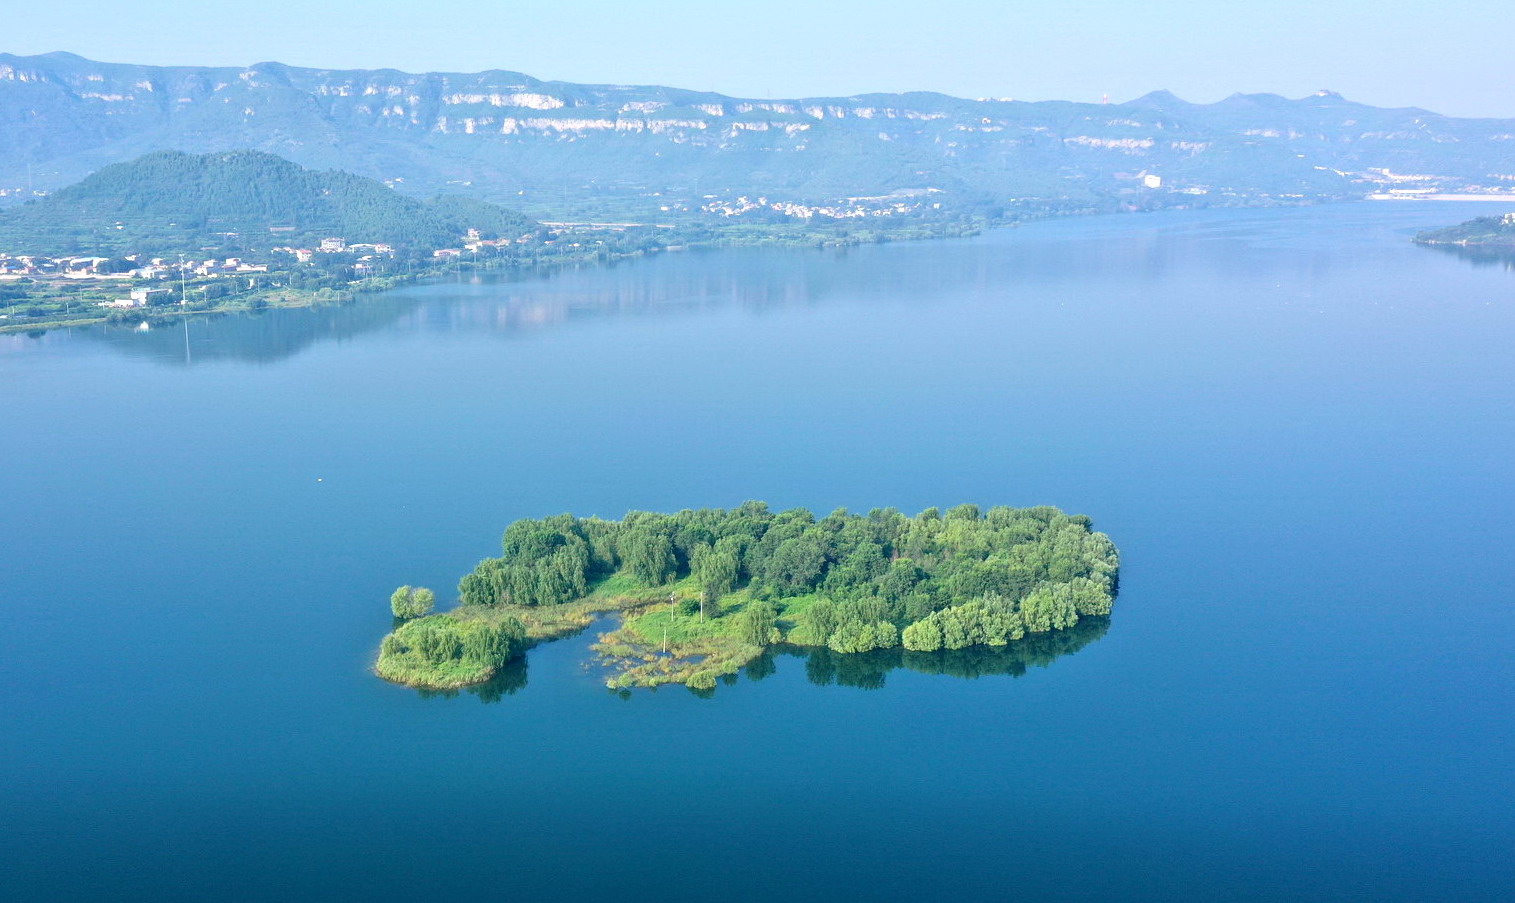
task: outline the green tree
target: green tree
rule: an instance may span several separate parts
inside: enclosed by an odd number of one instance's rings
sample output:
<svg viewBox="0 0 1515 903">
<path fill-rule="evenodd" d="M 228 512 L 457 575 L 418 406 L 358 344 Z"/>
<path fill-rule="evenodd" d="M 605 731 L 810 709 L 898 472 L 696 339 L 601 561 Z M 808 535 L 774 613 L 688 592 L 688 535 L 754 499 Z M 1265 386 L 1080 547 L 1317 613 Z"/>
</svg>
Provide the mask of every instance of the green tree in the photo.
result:
<svg viewBox="0 0 1515 903">
<path fill-rule="evenodd" d="M 691 571 L 705 598 L 713 603 L 732 591 L 738 579 L 740 564 L 735 550 L 729 545 L 723 546 L 719 544 L 714 547 L 702 544 L 694 547 L 691 554 Z"/>
<path fill-rule="evenodd" d="M 1074 625 L 1079 618 L 1070 594 L 1056 592 L 1056 585 L 1049 585 L 1036 589 L 1021 602 L 1021 613 L 1025 623 L 1026 630 L 1031 633 L 1041 633 L 1053 630 L 1060 630 Z"/>
<path fill-rule="evenodd" d="M 410 607 L 413 589 L 410 585 L 402 585 L 391 594 L 391 607 L 393 616 L 397 618 L 410 618 Z"/>
<path fill-rule="evenodd" d="M 640 527 L 628 529 L 621 546 L 621 556 L 627 568 L 636 579 L 650 586 L 659 586 L 675 573 L 676 564 L 671 537 L 665 532 L 654 527 Z"/>
<path fill-rule="evenodd" d="M 826 564 L 825 550 L 819 539 L 807 531 L 805 535 L 783 541 L 768 560 L 763 576 L 766 583 L 791 592 L 802 592 L 812 587 L 820 577 Z"/>
<path fill-rule="evenodd" d="M 902 644 L 907 650 L 931 652 L 943 648 L 944 640 L 939 618 L 931 616 L 906 627 L 902 633 Z"/>
<path fill-rule="evenodd" d="M 805 611 L 804 620 L 810 640 L 814 644 L 825 644 L 837 627 L 837 619 L 836 606 L 828 600 L 822 599 L 815 602 Z"/>
<path fill-rule="evenodd" d="M 776 642 L 778 635 L 777 624 L 778 612 L 769 602 L 757 600 L 747 604 L 737 616 L 737 634 L 743 641 L 756 646 L 766 646 Z"/>
<path fill-rule="evenodd" d="M 428 614 L 433 610 L 435 599 L 433 591 L 424 587 L 415 588 L 405 585 L 396 589 L 391 597 L 391 611 L 396 618 L 411 619 L 422 617 Z"/>
<path fill-rule="evenodd" d="M 849 619 L 841 622 L 825 644 L 832 650 L 839 653 L 859 653 L 881 648 L 889 648 L 898 644 L 898 634 L 894 624 L 884 621 L 870 623 L 860 620 Z"/>
<path fill-rule="evenodd" d="M 430 588 L 419 587 L 414 590 L 411 600 L 411 617 L 419 617 L 427 615 L 433 611 L 435 602 L 435 594 Z"/>
</svg>

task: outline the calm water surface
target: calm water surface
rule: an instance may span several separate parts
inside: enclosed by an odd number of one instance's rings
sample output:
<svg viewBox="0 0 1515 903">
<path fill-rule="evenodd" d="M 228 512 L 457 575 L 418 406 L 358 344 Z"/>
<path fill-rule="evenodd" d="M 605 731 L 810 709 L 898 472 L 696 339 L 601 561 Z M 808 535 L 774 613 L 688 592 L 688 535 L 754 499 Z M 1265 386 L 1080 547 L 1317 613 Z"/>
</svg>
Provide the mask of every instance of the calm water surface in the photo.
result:
<svg viewBox="0 0 1515 903">
<path fill-rule="evenodd" d="M 0 607 L 0 885 L 7 900 L 765 899 L 770 900 L 1508 900 L 1515 796 L 1510 535 L 1515 524 L 1515 272 L 1409 245 L 1412 232 L 1490 210 L 1427 204 L 1165 214 L 1043 223 L 970 240 L 822 252 L 680 253 L 608 268 L 431 285 L 349 307 L 211 320 L 179 327 L 0 337 Z M 748 498 L 812 508 L 1047 503 L 1090 515 L 1124 550 L 1123 592 L 1111 621 L 1062 648 L 922 670 L 781 654 L 707 700 L 678 688 L 617 698 L 585 666 L 584 637 L 540 648 L 485 692 L 428 698 L 367 674 L 397 583 L 452 587 L 516 517 L 734 504 Z"/>
</svg>

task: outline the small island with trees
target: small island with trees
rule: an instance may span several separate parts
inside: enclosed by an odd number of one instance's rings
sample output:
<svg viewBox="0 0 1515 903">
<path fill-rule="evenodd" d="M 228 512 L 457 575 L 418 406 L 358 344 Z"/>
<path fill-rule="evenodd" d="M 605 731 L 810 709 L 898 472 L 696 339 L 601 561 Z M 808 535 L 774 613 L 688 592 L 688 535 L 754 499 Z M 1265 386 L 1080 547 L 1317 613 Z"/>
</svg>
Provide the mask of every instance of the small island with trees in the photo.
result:
<svg viewBox="0 0 1515 903">
<path fill-rule="evenodd" d="M 420 688 L 449 689 L 484 682 L 533 644 L 580 632 L 606 613 L 619 612 L 620 626 L 599 635 L 593 647 L 611 688 L 654 687 L 671 682 L 706 691 L 776 645 L 820 647 L 844 655 L 894 648 L 923 653 L 979 646 L 1002 646 L 1109 615 L 1118 590 L 1119 554 L 1109 537 L 1092 529 L 1091 519 L 1049 507 L 931 508 L 911 517 L 889 507 L 855 515 L 841 508 L 820 519 L 800 508 L 773 513 L 762 501 L 734 508 L 686 510 L 673 514 L 632 511 L 619 521 L 566 515 L 515 521 L 504 532 L 501 557 L 485 559 L 459 582 L 460 605 L 434 615 L 434 594 L 425 588 L 400 587 L 390 599 L 397 626 L 382 642 L 375 671 L 388 680 Z"/>
</svg>

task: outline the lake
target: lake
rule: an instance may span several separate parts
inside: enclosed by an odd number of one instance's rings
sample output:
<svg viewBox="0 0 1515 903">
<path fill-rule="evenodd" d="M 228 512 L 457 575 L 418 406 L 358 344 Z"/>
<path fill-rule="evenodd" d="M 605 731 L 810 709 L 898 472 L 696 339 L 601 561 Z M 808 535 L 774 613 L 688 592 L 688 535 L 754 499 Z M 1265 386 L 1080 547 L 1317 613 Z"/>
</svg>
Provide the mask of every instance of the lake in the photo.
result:
<svg viewBox="0 0 1515 903">
<path fill-rule="evenodd" d="M 1487 204 L 1383 203 L 1282 210 L 1221 210 L 1046 221 L 970 239 L 834 250 L 678 252 L 608 267 L 461 278 L 336 307 L 201 320 L 181 325 L 0 337 L 0 606 L 0 883 L 8 900 L 994 900 L 1495 900 L 1515 890 L 1515 719 L 1510 537 L 1515 523 L 1515 271 L 1408 243 L 1414 232 L 1495 211 Z M 452 589 L 516 517 L 736 505 L 748 498 L 810 509 L 1047 504 L 1090 516 L 1123 550 L 1122 592 L 1110 621 L 1054 647 L 912 667 L 781 653 L 706 699 L 678 687 L 615 696 L 586 665 L 588 635 L 541 647 L 482 691 L 426 696 L 368 673 L 398 583 Z"/>
</svg>

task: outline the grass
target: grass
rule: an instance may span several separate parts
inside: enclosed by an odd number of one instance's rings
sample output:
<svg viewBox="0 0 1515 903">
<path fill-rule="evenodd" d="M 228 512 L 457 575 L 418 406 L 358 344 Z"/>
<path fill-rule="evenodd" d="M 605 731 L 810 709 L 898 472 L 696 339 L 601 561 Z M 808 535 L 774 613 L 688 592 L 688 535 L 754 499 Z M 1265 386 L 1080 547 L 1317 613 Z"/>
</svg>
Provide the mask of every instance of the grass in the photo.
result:
<svg viewBox="0 0 1515 903">
<path fill-rule="evenodd" d="M 413 651 L 397 654 L 381 652 L 374 671 L 384 679 L 408 686 L 427 689 L 455 689 L 484 682 L 491 678 L 499 669 L 460 660 L 451 660 L 441 663 L 432 663 Z"/>
<path fill-rule="evenodd" d="M 733 674 L 762 654 L 763 648 L 745 641 L 738 635 L 740 620 L 734 616 L 752 600 L 745 588 L 721 598 L 719 616 L 705 618 L 662 601 L 625 610 L 621 628 L 602 635 L 593 647 L 601 665 L 612 671 L 606 680 L 610 688 L 651 687 L 676 683 L 698 690 L 713 688 L 718 677 Z M 808 595 L 786 599 L 779 602 L 779 626 L 787 643 L 814 646 L 798 619 L 820 596 Z M 659 587 L 656 592 L 672 591 L 682 599 L 697 598 L 687 580 L 669 587 Z"/>
<path fill-rule="evenodd" d="M 486 681 L 500 669 L 495 665 L 459 658 L 433 661 L 424 656 L 416 646 L 416 635 L 428 632 L 429 627 L 454 622 L 461 624 L 480 623 L 495 626 L 507 618 L 506 614 L 463 608 L 452 612 L 405 621 L 395 628 L 385 639 L 374 667 L 375 672 L 385 679 L 410 686 L 432 689 L 452 689 Z"/>
<path fill-rule="evenodd" d="M 481 621 L 495 626 L 509 618 L 519 620 L 524 627 L 529 646 L 574 635 L 589 627 L 599 615 L 623 609 L 661 605 L 665 609 L 669 592 L 677 593 L 681 599 L 694 598 L 698 593 L 689 579 L 669 586 L 649 587 L 624 573 L 617 573 L 597 583 L 585 598 L 572 603 L 552 606 L 462 606 L 448 612 L 400 624 L 389 636 L 401 635 L 412 625 L 441 618 L 463 621 Z M 456 660 L 433 664 L 413 649 L 401 652 L 387 651 L 383 644 L 373 670 L 381 677 L 404 685 L 429 689 L 454 689 L 490 680 L 499 669 Z"/>
<path fill-rule="evenodd" d="M 664 644 L 649 642 L 645 635 L 633 627 L 625 627 L 602 635 L 593 647 L 601 665 L 613 671 L 606 682 L 610 688 L 655 687 L 667 684 L 682 684 L 697 690 L 711 690 L 719 677 L 732 674 L 762 654 L 762 648 L 728 635 L 706 635 Z"/>
<path fill-rule="evenodd" d="M 599 614 L 626 604 L 626 600 L 604 598 L 586 600 L 559 606 L 538 607 L 522 606 L 501 606 L 495 607 L 463 606 L 448 612 L 400 624 L 389 636 L 404 640 L 408 630 L 423 622 L 446 619 L 462 622 L 482 622 L 493 626 L 509 619 L 519 620 L 526 631 L 527 647 L 573 635 L 588 627 Z M 380 677 L 410 686 L 431 689 L 452 689 L 488 681 L 500 668 L 456 659 L 438 663 L 427 660 L 414 649 L 394 651 L 387 636 L 373 669 Z"/>
<path fill-rule="evenodd" d="M 462 607 L 436 617 L 485 620 L 494 623 L 510 617 L 522 622 L 530 645 L 575 635 L 590 626 L 598 616 L 611 612 L 622 612 L 620 627 L 600 635 L 591 647 L 601 665 L 607 669 L 606 685 L 613 689 L 682 684 L 699 691 L 713 688 L 718 677 L 733 674 L 760 655 L 764 649 L 740 638 L 738 613 L 753 600 L 747 588 L 738 590 L 720 599 L 720 615 L 703 617 L 686 609 L 699 599 L 700 591 L 692 576 L 661 586 L 648 586 L 622 571 L 596 582 L 582 600 L 557 606 L 522 606 Z M 444 667 L 433 666 L 414 656 L 381 656 L 375 670 L 388 680 L 433 689 L 451 689 L 489 680 L 497 669 L 469 669 L 456 662 Z M 786 643 L 794 645 L 824 645 L 809 637 L 801 619 L 805 611 L 822 597 L 814 594 L 778 600 L 778 624 Z"/>
<path fill-rule="evenodd" d="M 526 628 L 527 637 L 532 643 L 547 642 L 578 633 L 589 626 L 598 615 L 617 608 L 616 600 L 604 599 L 600 600 L 586 599 L 577 602 L 556 606 L 522 606 L 506 605 L 483 610 L 517 618 Z"/>
<path fill-rule="evenodd" d="M 671 642 L 681 643 L 730 635 L 734 632 L 735 620 L 729 615 L 740 608 L 739 604 L 731 604 L 730 597 L 722 600 L 722 616 L 701 618 L 698 614 L 685 613 L 681 610 L 672 610 L 666 601 L 627 612 L 624 621 L 624 628 L 632 631 L 649 643 L 661 643 L 665 638 Z"/>
</svg>

